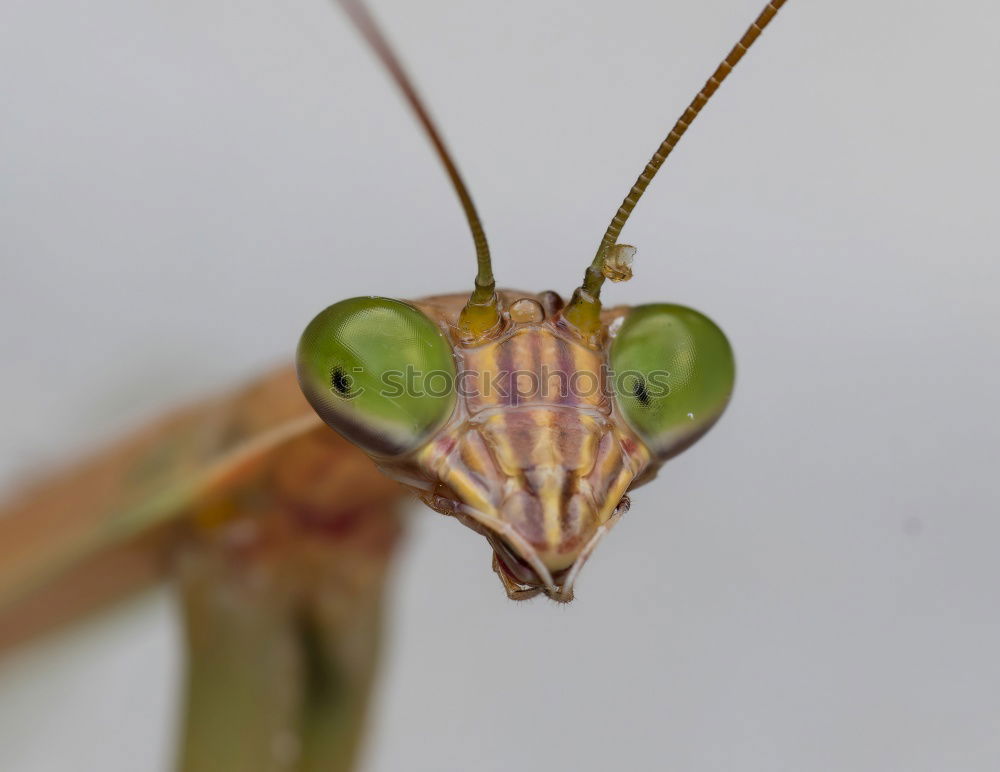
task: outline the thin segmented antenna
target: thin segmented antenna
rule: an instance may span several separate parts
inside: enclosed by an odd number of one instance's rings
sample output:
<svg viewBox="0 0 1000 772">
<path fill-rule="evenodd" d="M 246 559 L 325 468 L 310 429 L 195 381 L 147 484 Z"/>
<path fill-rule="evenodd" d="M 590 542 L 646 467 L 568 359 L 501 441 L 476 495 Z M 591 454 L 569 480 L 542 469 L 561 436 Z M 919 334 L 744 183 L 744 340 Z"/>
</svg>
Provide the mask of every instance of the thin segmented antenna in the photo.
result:
<svg viewBox="0 0 1000 772">
<path fill-rule="evenodd" d="M 403 67 L 369 11 L 361 0 L 336 0 L 340 5 L 399 87 L 431 142 L 450 179 L 464 211 L 475 245 L 477 260 L 476 290 L 473 294 L 473 300 L 481 304 L 489 302 L 494 296 L 495 285 L 489 248 L 482 224 L 469 192 L 435 124 Z"/>
<path fill-rule="evenodd" d="M 621 231 L 636 204 L 651 181 L 686 131 L 708 101 L 784 4 L 787 0 L 771 0 L 717 68 L 680 117 L 645 167 L 618 209 L 603 237 L 593 260 L 586 273 L 582 290 L 584 295 L 583 299 L 573 298 L 576 303 L 596 302 L 605 279 L 603 268 L 605 258 L 611 248 L 616 244 Z"/>
</svg>

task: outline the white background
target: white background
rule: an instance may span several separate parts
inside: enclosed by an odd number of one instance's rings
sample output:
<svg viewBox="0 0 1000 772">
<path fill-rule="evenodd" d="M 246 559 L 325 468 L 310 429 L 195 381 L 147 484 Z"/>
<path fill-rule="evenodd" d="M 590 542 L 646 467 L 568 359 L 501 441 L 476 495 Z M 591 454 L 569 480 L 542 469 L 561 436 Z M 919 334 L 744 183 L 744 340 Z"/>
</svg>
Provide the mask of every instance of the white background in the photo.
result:
<svg viewBox="0 0 1000 772">
<path fill-rule="evenodd" d="M 998 490 L 1000 335 L 997 184 L 1000 174 L 996 3 L 791 0 L 669 160 L 622 236 L 639 247 L 635 282 L 607 287 L 609 302 L 677 301 L 705 310 L 728 332 L 738 355 L 739 379 L 733 404 L 716 430 L 633 497 L 633 510 L 585 567 L 573 605 L 508 602 L 491 570 L 486 542 L 454 522 L 414 508 L 412 540 L 395 577 L 389 645 L 366 766 L 369 772 L 479 770 L 991 771 L 1000 768 L 1000 494 Z M 105 0 L 101 3 L 5 1 L 0 8 L 0 186 L 2 466 L 4 484 L 83 451 L 186 399 L 229 386 L 290 357 L 302 326 L 324 305 L 359 293 L 406 297 L 471 288 L 472 247 L 451 189 L 395 91 L 339 13 L 320 0 Z M 571 291 L 624 193 L 673 120 L 760 8 L 761 0 L 484 2 L 377 0 L 375 8 L 444 128 L 486 221 L 501 285 Z M 165 590 L 10 660 L 0 668 L 0 770 L 168 770 L 182 657 L 171 595 Z"/>
</svg>

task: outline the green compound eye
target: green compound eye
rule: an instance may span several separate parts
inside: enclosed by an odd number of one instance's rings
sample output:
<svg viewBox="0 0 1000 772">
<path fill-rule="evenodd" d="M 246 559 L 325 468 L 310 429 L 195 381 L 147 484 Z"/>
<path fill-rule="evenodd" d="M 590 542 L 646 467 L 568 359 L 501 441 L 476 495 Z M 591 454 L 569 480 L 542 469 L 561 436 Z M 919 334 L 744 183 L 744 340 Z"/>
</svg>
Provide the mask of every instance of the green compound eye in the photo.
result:
<svg viewBox="0 0 1000 772">
<path fill-rule="evenodd" d="M 298 381 L 308 401 L 325 422 L 363 449 L 383 455 L 399 455 L 416 448 L 451 416 L 455 402 L 455 366 L 450 346 L 440 329 L 420 311 L 404 303 L 386 298 L 362 297 L 342 301 L 324 310 L 309 323 L 300 340 L 297 353 Z"/>
<path fill-rule="evenodd" d="M 732 350 L 724 334 L 710 319 L 690 308 L 668 304 L 638 306 L 627 315 L 612 344 L 609 361 L 614 372 L 616 404 L 632 428 L 658 457 L 665 458 L 681 452 L 708 431 L 725 409 L 734 385 L 735 368 Z"/>
</svg>

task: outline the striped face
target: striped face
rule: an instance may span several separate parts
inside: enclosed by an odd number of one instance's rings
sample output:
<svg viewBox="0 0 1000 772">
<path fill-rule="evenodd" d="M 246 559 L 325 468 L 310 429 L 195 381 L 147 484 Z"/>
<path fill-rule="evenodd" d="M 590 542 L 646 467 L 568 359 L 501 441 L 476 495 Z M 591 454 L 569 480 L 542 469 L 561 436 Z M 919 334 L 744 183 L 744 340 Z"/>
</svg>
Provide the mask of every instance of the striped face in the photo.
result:
<svg viewBox="0 0 1000 772">
<path fill-rule="evenodd" d="M 576 573 L 602 535 L 610 528 L 626 506 L 625 494 L 635 477 L 644 470 L 650 458 L 645 449 L 613 416 L 613 400 L 604 351 L 585 345 L 575 333 L 562 329 L 551 317 L 552 301 L 547 308 L 535 298 L 521 298 L 512 307 L 514 313 L 501 338 L 480 346 L 455 348 L 463 383 L 459 383 L 460 412 L 414 459 L 422 473 L 439 483 L 427 502 L 434 508 L 455 515 L 486 535 L 495 550 L 494 567 L 511 597 L 528 597 L 543 591 L 556 600 L 570 600 Z"/>
<path fill-rule="evenodd" d="M 405 380 L 410 393 L 392 396 L 404 406 L 442 391 L 441 372 L 451 372 L 450 416 L 436 419 L 434 431 L 424 440 L 399 453 L 371 453 L 384 472 L 413 488 L 432 509 L 456 517 L 487 538 L 494 550 L 493 567 L 511 598 L 523 599 L 543 592 L 556 601 L 572 600 L 575 577 L 595 546 L 628 507 L 627 491 L 638 481 L 649 480 L 663 459 L 653 438 L 636 420 L 635 394 L 623 390 L 609 360 L 616 332 L 629 317 L 628 308 L 604 312 L 604 335 L 596 342 L 585 341 L 558 317 L 562 302 L 553 292 L 537 296 L 505 291 L 501 295 L 505 311 L 503 332 L 478 345 L 462 344 L 456 331 L 459 311 L 468 297 L 457 295 L 432 297 L 412 304 L 451 346 L 453 362 L 438 363 L 434 374 L 415 369 Z M 655 368 L 647 366 L 648 389 L 653 395 Z M 634 345 L 627 339 L 628 364 L 634 366 Z M 653 357 L 670 355 L 653 346 Z"/>
</svg>

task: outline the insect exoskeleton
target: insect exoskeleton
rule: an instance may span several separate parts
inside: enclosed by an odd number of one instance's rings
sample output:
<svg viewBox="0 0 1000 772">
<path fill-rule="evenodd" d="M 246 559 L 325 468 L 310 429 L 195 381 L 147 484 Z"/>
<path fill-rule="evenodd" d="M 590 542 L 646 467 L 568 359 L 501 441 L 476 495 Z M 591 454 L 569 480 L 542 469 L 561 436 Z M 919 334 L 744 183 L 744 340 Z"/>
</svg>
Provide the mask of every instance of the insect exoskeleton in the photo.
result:
<svg viewBox="0 0 1000 772">
<path fill-rule="evenodd" d="M 623 227 L 651 180 L 702 109 L 786 0 L 771 0 L 706 82 L 657 149 L 612 218 L 579 287 L 565 304 L 557 294 L 496 291 L 489 245 L 472 198 L 433 120 L 373 18 L 358 0 L 340 1 L 399 87 L 435 149 L 464 210 L 475 248 L 477 272 L 472 294 L 440 296 L 410 303 L 373 297 L 345 300 L 324 310 L 308 325 L 298 348 L 298 378 L 309 401 L 326 422 L 371 455 L 385 472 L 415 489 L 432 509 L 454 516 L 487 537 L 494 550 L 494 567 L 511 598 L 527 598 L 542 592 L 555 600 L 570 601 L 577 573 L 598 542 L 627 507 L 627 491 L 652 477 L 662 462 L 691 445 L 716 422 L 729 400 L 734 380 L 734 354 L 723 332 L 703 314 L 679 305 L 661 304 L 603 309 L 600 292 L 605 281 L 630 279 L 635 248 L 617 242 Z"/>
<path fill-rule="evenodd" d="M 464 340 L 459 318 L 467 295 L 440 296 L 409 303 L 379 298 L 356 298 L 338 303 L 320 313 L 304 332 L 297 357 L 300 382 L 308 399 L 325 421 L 368 452 L 386 473 L 411 487 L 432 509 L 454 516 L 487 537 L 494 550 L 494 566 L 510 598 L 525 598 L 544 592 L 554 600 L 570 600 L 578 570 L 627 506 L 626 492 L 652 477 L 661 463 L 702 436 L 721 414 L 731 393 L 734 372 L 732 351 L 722 331 L 702 314 L 681 306 L 661 304 L 603 311 L 599 335 L 585 336 L 564 318 L 562 302 L 553 291 L 539 295 L 503 290 L 496 294 L 501 322 L 481 339 Z"/>
</svg>

